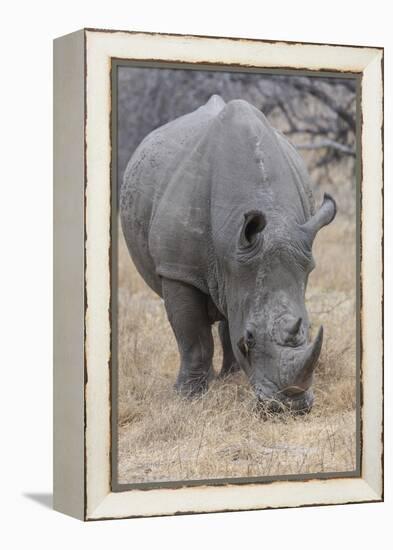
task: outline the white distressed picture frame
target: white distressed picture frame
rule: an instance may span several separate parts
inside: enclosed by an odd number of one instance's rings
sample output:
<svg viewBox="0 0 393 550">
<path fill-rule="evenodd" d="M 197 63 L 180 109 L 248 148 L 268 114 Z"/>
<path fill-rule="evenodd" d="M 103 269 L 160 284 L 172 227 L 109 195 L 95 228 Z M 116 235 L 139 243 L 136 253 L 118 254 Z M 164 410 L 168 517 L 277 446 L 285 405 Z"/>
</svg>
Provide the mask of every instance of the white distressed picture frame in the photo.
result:
<svg viewBox="0 0 393 550">
<path fill-rule="evenodd" d="M 383 499 L 383 287 L 383 50 L 379 48 L 276 42 L 270 41 L 106 31 L 85 29 L 58 39 L 54 46 L 54 148 L 55 222 L 54 439 L 54 507 L 61 512 L 86 520 L 285 507 L 379 501 Z M 361 355 L 361 472 L 359 477 L 284 481 L 218 486 L 203 484 L 199 486 L 111 492 L 111 283 L 110 279 L 111 239 L 111 59 L 197 64 L 205 63 L 266 69 L 294 69 L 359 73 L 361 78 Z"/>
</svg>

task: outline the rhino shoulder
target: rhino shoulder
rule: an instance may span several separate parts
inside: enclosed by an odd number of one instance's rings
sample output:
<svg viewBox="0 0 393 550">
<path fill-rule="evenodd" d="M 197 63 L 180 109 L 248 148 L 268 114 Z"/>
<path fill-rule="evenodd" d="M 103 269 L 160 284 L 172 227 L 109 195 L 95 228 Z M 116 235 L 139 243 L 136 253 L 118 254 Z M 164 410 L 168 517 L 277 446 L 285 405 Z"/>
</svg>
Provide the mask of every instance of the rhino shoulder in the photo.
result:
<svg viewBox="0 0 393 550">
<path fill-rule="evenodd" d="M 225 104 L 225 106 L 219 114 L 221 120 L 228 124 L 245 127 L 249 127 L 256 123 L 260 123 L 261 119 L 265 121 L 266 120 L 262 112 L 245 100 L 241 99 L 234 99 Z"/>
<path fill-rule="evenodd" d="M 213 94 L 208 100 L 207 102 L 190 112 L 182 115 L 164 124 L 149 134 L 142 143 L 152 141 L 164 135 L 166 139 L 183 134 L 184 133 L 190 137 L 199 131 L 204 128 L 205 124 L 221 112 L 225 108 L 226 104 L 224 100 L 218 94 Z"/>
<path fill-rule="evenodd" d="M 213 94 L 205 104 L 201 106 L 198 110 L 200 109 L 204 109 L 205 110 L 212 115 L 215 115 L 219 113 L 226 105 L 225 101 L 223 100 L 221 96 L 217 94 Z"/>
<path fill-rule="evenodd" d="M 215 94 L 209 98 L 207 102 L 193 111 L 183 115 L 163 125 L 149 133 L 142 141 L 131 157 L 126 168 L 123 179 L 123 185 L 132 185 L 133 180 L 135 184 L 136 174 L 142 171 L 147 172 L 149 177 L 154 173 L 169 165 L 176 155 L 189 150 L 208 126 L 209 122 L 217 116 L 226 105 L 225 101 L 219 95 Z"/>
</svg>

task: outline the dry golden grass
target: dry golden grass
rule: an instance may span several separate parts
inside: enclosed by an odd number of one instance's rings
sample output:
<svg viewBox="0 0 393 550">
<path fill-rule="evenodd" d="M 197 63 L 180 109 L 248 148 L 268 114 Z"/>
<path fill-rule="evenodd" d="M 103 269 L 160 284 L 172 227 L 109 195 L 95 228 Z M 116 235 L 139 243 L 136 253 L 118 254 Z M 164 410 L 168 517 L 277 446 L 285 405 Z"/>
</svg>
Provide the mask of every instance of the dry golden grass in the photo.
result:
<svg viewBox="0 0 393 550">
<path fill-rule="evenodd" d="M 179 397 L 173 389 L 179 362 L 177 346 L 166 316 L 162 300 L 146 286 L 131 262 L 122 235 L 119 230 L 119 285 L 118 292 L 119 314 L 119 425 L 118 429 L 119 483 L 132 483 L 171 480 L 198 479 L 350 471 L 356 468 L 356 439 L 355 404 L 356 400 L 355 333 L 355 232 L 353 216 L 338 215 L 333 224 L 320 232 L 313 247 L 317 267 L 310 277 L 307 298 L 307 304 L 314 335 L 320 324 L 324 324 L 325 340 L 314 382 L 315 404 L 311 414 L 294 418 L 290 413 L 263 420 L 255 409 L 255 397 L 242 372 L 225 380 L 214 380 L 207 394 L 196 400 L 188 401 Z M 215 371 L 220 371 L 221 350 L 215 329 Z"/>
</svg>

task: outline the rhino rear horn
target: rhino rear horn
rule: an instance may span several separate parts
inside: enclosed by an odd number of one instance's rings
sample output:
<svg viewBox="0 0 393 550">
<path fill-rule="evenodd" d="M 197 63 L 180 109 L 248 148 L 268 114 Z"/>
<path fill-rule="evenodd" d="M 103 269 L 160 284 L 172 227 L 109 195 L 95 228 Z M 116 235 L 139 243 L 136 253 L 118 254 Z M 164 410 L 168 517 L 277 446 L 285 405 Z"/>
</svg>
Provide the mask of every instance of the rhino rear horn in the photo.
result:
<svg viewBox="0 0 393 550">
<path fill-rule="evenodd" d="M 323 201 L 317 212 L 302 226 L 310 235 L 313 240 L 315 236 L 320 229 L 325 226 L 332 222 L 335 217 L 337 210 L 336 202 L 329 193 L 324 193 Z"/>
</svg>

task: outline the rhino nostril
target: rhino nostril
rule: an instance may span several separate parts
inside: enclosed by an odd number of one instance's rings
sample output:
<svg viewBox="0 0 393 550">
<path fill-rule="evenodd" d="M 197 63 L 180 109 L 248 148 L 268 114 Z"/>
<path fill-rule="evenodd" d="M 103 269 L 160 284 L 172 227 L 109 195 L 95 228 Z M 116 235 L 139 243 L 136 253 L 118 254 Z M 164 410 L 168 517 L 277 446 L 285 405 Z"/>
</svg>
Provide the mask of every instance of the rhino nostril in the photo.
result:
<svg viewBox="0 0 393 550">
<path fill-rule="evenodd" d="M 255 340 L 253 332 L 251 330 L 247 329 L 244 334 L 240 339 L 237 344 L 238 348 L 243 355 L 247 360 L 250 364 L 250 359 L 249 355 L 250 349 L 254 347 L 255 345 Z"/>
<path fill-rule="evenodd" d="M 293 318 L 286 323 L 286 324 L 282 326 L 281 333 L 282 337 L 282 341 L 285 345 L 294 346 L 300 345 L 303 342 L 304 338 L 303 321 L 301 317 L 297 318 L 297 319 Z"/>
<path fill-rule="evenodd" d="M 302 318 L 300 316 L 297 320 L 288 327 L 288 333 L 293 336 L 294 335 L 298 334 L 299 331 L 301 327 L 302 322 Z"/>
<path fill-rule="evenodd" d="M 247 329 L 245 333 L 245 341 L 247 345 L 248 348 L 251 348 L 255 346 L 255 337 L 252 331 L 251 330 Z"/>
</svg>

